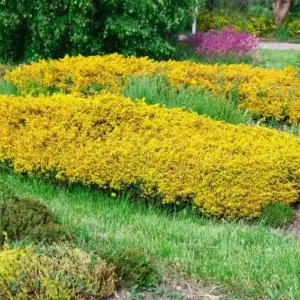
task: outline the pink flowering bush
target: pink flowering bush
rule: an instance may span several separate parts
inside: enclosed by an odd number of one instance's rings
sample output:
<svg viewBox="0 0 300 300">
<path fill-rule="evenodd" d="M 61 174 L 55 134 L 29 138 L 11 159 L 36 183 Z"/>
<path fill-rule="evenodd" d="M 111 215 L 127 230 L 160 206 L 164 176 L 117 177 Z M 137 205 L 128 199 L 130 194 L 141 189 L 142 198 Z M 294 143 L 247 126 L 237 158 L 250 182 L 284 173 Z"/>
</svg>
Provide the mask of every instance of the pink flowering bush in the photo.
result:
<svg viewBox="0 0 300 300">
<path fill-rule="evenodd" d="M 211 30 L 207 32 L 203 33 L 197 33 L 189 37 L 187 42 L 191 47 L 195 48 L 196 54 L 203 54 L 211 58 L 218 57 L 224 57 L 229 55 L 233 55 L 235 57 L 240 57 L 249 54 L 257 45 L 259 41 L 256 35 L 251 34 L 246 32 L 238 32 L 235 28 L 231 27 L 226 28 L 221 30 Z"/>
</svg>

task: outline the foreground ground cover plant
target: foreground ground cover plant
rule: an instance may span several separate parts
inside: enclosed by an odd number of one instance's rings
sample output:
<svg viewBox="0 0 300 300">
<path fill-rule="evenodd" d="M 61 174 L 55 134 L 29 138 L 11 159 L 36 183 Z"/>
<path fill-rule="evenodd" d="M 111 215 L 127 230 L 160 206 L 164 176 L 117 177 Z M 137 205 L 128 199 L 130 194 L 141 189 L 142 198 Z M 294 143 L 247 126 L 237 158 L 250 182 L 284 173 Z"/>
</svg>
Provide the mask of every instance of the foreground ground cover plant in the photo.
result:
<svg viewBox="0 0 300 300">
<path fill-rule="evenodd" d="M 218 57 L 224 57 L 228 56 L 239 57 L 243 56 L 248 55 L 253 51 L 258 44 L 259 40 L 255 35 L 250 34 L 246 32 L 240 32 L 232 27 L 228 27 L 221 30 L 211 30 L 207 32 L 200 32 L 190 36 L 187 41 L 190 46 L 194 47 L 197 54 L 203 54 L 211 58 Z"/>
<path fill-rule="evenodd" d="M 115 289 L 115 269 L 113 265 L 108 264 L 100 258 L 94 257 L 84 251 L 77 249 L 72 249 L 65 246 L 53 246 L 55 247 L 33 248 L 35 247 L 15 248 L 7 249 L 0 251 L 0 296 L 4 299 L 41 299 L 49 300 L 58 299 L 63 300 L 78 299 L 102 299 L 112 294 Z"/>
<path fill-rule="evenodd" d="M 152 197 L 163 203 L 190 203 L 196 210 L 212 216 L 230 219 L 244 217 L 259 217 L 262 207 L 274 201 L 288 204 L 298 200 L 300 180 L 300 161 L 299 140 L 290 135 L 259 127 L 236 126 L 227 124 L 178 109 L 168 109 L 155 105 L 149 106 L 141 102 L 136 103 L 119 95 L 109 94 L 102 94 L 91 98 L 82 98 L 71 95 L 57 95 L 50 97 L 20 97 L 0 96 L 0 162 L 10 162 L 17 172 L 37 173 L 43 175 L 54 174 L 56 178 L 86 184 L 95 184 L 101 187 L 119 191 L 132 186 L 139 189 L 140 194 Z"/>
<path fill-rule="evenodd" d="M 134 249 L 146 252 L 148 256 L 155 257 L 155 264 L 162 276 L 167 279 L 174 279 L 173 275 L 178 276 L 182 275 L 186 278 L 193 278 L 209 284 L 207 291 L 215 287 L 214 291 L 221 291 L 221 299 L 268 299 L 277 300 L 282 298 L 291 299 L 300 299 L 299 269 L 300 265 L 300 244 L 299 239 L 281 231 L 271 230 L 260 223 L 256 226 L 250 226 L 242 222 L 220 222 L 202 217 L 184 210 L 169 214 L 166 210 L 158 209 L 130 201 L 128 195 L 113 197 L 101 190 L 77 185 L 59 186 L 43 180 L 0 170 L 0 178 L 8 183 L 19 195 L 30 195 L 44 200 L 55 212 L 66 229 L 77 233 L 76 247 L 99 254 L 105 260 L 110 262 L 113 255 L 113 263 L 124 270 L 128 266 L 129 259 L 123 260 L 125 249 Z M 139 275 L 141 269 L 136 268 L 145 261 L 139 259 L 134 267 L 129 267 L 130 275 L 135 276 L 137 270 Z"/>
<path fill-rule="evenodd" d="M 228 97 L 233 89 L 238 85 L 238 93 L 237 97 L 240 107 L 248 110 L 257 117 L 265 117 L 297 124 L 300 119 L 300 81 L 294 68 L 290 67 L 280 70 L 271 70 L 245 65 L 204 65 L 187 61 L 183 62 L 171 61 L 155 61 L 143 58 L 130 57 L 126 58 L 121 55 L 115 54 L 106 56 L 76 57 L 66 57 L 60 60 L 41 61 L 30 65 L 22 65 L 6 75 L 5 79 L 13 82 L 22 94 L 35 93 L 33 94 L 44 93 L 48 94 L 58 91 L 68 93 L 89 95 L 105 88 L 118 92 L 125 86 L 129 77 L 142 75 L 146 76 L 165 75 L 169 82 L 176 87 L 184 86 L 199 87 L 210 90 L 213 94 Z"/>
</svg>

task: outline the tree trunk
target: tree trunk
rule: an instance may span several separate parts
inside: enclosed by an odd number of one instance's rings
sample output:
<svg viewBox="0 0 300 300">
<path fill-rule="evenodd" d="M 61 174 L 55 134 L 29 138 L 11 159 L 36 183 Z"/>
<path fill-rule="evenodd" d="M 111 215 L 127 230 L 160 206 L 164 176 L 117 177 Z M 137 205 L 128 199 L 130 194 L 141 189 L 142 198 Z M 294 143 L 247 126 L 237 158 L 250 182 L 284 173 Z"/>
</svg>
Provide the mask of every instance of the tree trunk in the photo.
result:
<svg viewBox="0 0 300 300">
<path fill-rule="evenodd" d="M 291 6 L 292 0 L 273 0 L 273 12 L 275 20 L 276 25 L 280 25 L 282 22 L 285 16 L 288 14 L 290 6 Z"/>
</svg>

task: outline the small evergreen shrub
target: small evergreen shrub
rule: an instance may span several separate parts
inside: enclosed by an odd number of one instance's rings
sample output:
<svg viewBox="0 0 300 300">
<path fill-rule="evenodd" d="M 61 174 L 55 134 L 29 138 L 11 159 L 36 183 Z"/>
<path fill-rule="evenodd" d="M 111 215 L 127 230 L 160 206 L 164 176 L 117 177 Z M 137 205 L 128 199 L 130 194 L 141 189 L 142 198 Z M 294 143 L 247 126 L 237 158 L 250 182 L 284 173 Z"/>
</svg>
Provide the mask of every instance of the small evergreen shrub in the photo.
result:
<svg viewBox="0 0 300 300">
<path fill-rule="evenodd" d="M 11 199 L 15 199 L 16 197 L 15 193 L 13 191 L 8 185 L 6 182 L 0 180 L 0 201 L 2 202 L 4 200 Z"/>
<path fill-rule="evenodd" d="M 38 199 L 26 197 L 26 198 L 17 197 L 11 189 L 4 183 L 0 180 L 0 223 L 1 233 L 6 232 L 8 239 L 13 241 L 25 239 L 30 239 L 34 241 L 44 241 L 48 243 L 54 242 L 62 236 L 63 232 L 62 228 L 57 224 L 55 222 L 55 216 L 46 204 L 39 200 Z M 0 240 L 3 244 L 3 236 Z"/>
<path fill-rule="evenodd" d="M 277 227 L 281 227 L 291 225 L 295 219 L 296 215 L 295 211 L 291 206 L 284 204 L 276 202 L 269 204 L 262 209 L 262 217 L 261 217 L 264 224 L 277 228 Z"/>
<path fill-rule="evenodd" d="M 57 246 L 53 247 L 35 248 L 29 247 L 23 248 L 7 249 L 0 252 L 0 299 L 39 299 L 48 300 L 57 299 L 61 300 L 78 299 L 100 299 L 111 295 L 115 289 L 115 267 L 108 263 L 97 257 L 93 257 L 89 254 L 78 249 L 73 249 L 62 246 Z"/>
<path fill-rule="evenodd" d="M 111 259 L 112 263 L 116 266 L 116 273 L 118 274 L 120 281 L 124 282 L 130 286 L 135 286 L 139 288 L 145 288 L 150 287 L 156 285 L 159 279 L 158 272 L 156 269 L 154 259 L 145 252 L 130 248 L 126 249 L 115 252 Z"/>
</svg>

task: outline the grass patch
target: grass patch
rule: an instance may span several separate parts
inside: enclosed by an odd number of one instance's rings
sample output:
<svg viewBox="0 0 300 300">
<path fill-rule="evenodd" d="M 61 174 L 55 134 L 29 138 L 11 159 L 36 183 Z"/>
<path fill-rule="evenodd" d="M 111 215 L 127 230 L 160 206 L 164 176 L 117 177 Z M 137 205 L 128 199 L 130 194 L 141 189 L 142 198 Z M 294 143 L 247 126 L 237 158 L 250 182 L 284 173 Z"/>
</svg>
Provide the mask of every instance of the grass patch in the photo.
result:
<svg viewBox="0 0 300 300">
<path fill-rule="evenodd" d="M 226 65 L 235 64 L 251 64 L 255 62 L 256 58 L 256 53 L 255 51 L 252 53 L 238 57 L 236 57 L 230 54 L 227 55 L 222 57 L 209 57 L 204 54 L 201 54 L 195 53 L 195 49 L 189 46 L 184 42 L 179 42 L 176 47 L 176 51 L 173 58 L 172 59 L 176 60 L 181 61 L 189 60 L 197 63 L 206 64 L 228 64 Z"/>
<path fill-rule="evenodd" d="M 16 175 L 1 171 L 0 178 L 5 181 L 21 195 L 38 197 L 45 200 L 57 215 L 65 228 L 71 231 L 75 231 L 78 237 L 77 246 L 81 247 L 86 250 L 94 250 L 99 252 L 103 258 L 109 260 L 116 253 L 125 249 L 133 249 L 146 253 L 151 257 L 156 257 L 155 266 L 163 276 L 167 276 L 172 270 L 195 279 L 203 279 L 210 283 L 222 283 L 240 299 L 247 297 L 273 299 L 300 299 L 300 291 L 299 273 L 300 265 L 300 243 L 290 236 L 284 236 L 261 225 L 254 227 L 250 227 L 244 224 L 215 222 L 188 214 L 184 210 L 179 213 L 170 214 L 145 206 L 128 201 L 126 197 L 116 198 L 110 197 L 98 190 L 91 191 L 87 188 L 78 186 L 66 188 L 48 184 L 43 181 Z"/>
<path fill-rule="evenodd" d="M 182 87 L 176 90 L 169 84 L 165 78 L 161 76 L 151 77 L 146 77 L 141 76 L 137 77 L 132 77 L 129 81 L 128 86 L 124 89 L 123 94 L 132 99 L 138 99 L 145 98 L 147 103 L 151 105 L 156 104 L 160 104 L 170 108 L 181 107 L 188 111 L 192 110 L 200 115 L 205 115 L 217 120 L 222 120 L 228 123 L 234 124 L 249 123 L 251 119 L 250 114 L 245 111 L 238 108 L 238 88 L 232 91 L 229 101 L 225 101 L 220 98 L 213 97 L 209 92 L 202 89 L 189 89 Z"/>
<path fill-rule="evenodd" d="M 260 67 L 269 68 L 279 69 L 282 68 L 289 66 L 293 66 L 296 68 L 300 68 L 300 51 L 294 50 L 278 50 L 260 49 L 259 53 L 260 53 L 260 59 L 259 65 Z"/>
<path fill-rule="evenodd" d="M 290 206 L 281 203 L 273 202 L 275 203 L 271 203 L 262 209 L 262 222 L 267 225 L 270 226 L 277 228 L 278 227 L 282 227 L 290 225 L 293 223 L 296 217 L 296 213 L 294 209 Z"/>
<path fill-rule="evenodd" d="M 6 81 L 1 81 L 1 78 L 0 81 L 0 95 L 10 95 L 19 96 L 20 94 L 18 90 L 15 85 L 10 82 Z"/>
</svg>

